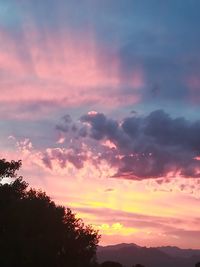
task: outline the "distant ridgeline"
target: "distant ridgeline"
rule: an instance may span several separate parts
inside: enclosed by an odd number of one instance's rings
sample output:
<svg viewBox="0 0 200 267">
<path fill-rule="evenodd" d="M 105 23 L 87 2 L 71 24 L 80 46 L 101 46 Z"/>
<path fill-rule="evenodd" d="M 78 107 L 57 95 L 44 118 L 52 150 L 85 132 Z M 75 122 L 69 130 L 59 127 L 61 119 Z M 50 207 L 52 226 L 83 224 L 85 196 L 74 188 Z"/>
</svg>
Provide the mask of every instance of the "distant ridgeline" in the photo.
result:
<svg viewBox="0 0 200 267">
<path fill-rule="evenodd" d="M 159 247 L 151 248 L 141 247 L 135 244 L 117 244 L 119 245 L 107 246 L 105 247 L 99 246 L 97 250 L 97 258 L 100 263 L 107 261 L 112 261 L 119 262 L 122 266 L 127 267 L 139 266 L 152 267 L 200 267 L 200 250 L 186 249 L 181 249 L 177 247 L 173 247 L 169 246 L 165 247 Z"/>
</svg>

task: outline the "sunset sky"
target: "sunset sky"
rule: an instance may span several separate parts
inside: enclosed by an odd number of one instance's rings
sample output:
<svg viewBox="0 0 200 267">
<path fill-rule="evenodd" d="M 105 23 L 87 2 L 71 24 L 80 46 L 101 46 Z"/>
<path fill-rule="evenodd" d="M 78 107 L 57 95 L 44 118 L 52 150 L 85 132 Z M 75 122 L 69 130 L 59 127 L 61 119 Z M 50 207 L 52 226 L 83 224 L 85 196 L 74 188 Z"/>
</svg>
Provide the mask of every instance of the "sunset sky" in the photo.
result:
<svg viewBox="0 0 200 267">
<path fill-rule="evenodd" d="M 200 63 L 200 0 L 29 0 L 0 0 L 0 158 L 23 160 L 23 166 L 20 172 L 31 186 L 44 190 L 58 203 L 70 208 L 88 224 L 92 224 L 102 235 L 100 244 L 105 245 L 126 242 L 146 246 L 174 245 L 186 248 L 200 248 Z"/>
</svg>

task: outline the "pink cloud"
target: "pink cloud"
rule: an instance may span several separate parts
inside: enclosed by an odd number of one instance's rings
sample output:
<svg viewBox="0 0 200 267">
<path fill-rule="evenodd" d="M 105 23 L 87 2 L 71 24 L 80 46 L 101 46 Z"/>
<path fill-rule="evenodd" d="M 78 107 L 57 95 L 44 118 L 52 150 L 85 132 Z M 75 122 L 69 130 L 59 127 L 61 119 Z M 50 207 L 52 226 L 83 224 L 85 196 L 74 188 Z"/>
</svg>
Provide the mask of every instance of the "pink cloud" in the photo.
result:
<svg viewBox="0 0 200 267">
<path fill-rule="evenodd" d="M 165 192 L 159 190 L 158 186 L 163 187 L 162 183 L 157 185 L 157 191 L 152 190 L 145 181 L 141 182 L 133 182 L 107 178 L 111 176 L 111 168 L 104 162 L 100 167 L 101 172 L 92 165 L 90 151 L 84 146 L 88 159 L 84 163 L 84 168 L 79 168 L 75 167 L 80 158 L 84 154 L 76 155 L 69 149 L 53 148 L 42 149 L 35 148 L 29 139 L 19 140 L 10 135 L 9 141 L 16 149 L 6 152 L 2 150 L 2 156 L 6 156 L 7 159 L 23 159 L 23 167 L 21 173 L 32 186 L 41 188 L 51 195 L 56 202 L 69 207 L 87 223 L 93 224 L 102 234 L 101 244 L 109 244 L 122 242 L 135 242 L 141 245 L 177 245 L 183 247 L 197 247 L 197 242 L 193 243 L 195 233 L 199 234 L 199 217 L 198 219 L 199 201 L 192 195 L 186 194 L 180 190 Z M 45 152 L 52 163 L 53 169 L 44 164 L 44 158 Z M 113 188 L 109 192 L 105 192 L 105 188 Z M 188 234 L 192 228 L 191 235 Z"/>
<path fill-rule="evenodd" d="M 144 75 L 141 68 L 135 68 L 129 76 L 124 78 L 121 72 L 118 55 L 113 51 L 109 51 L 99 47 L 95 42 L 91 33 L 87 33 L 83 36 L 78 37 L 74 35 L 64 34 L 51 34 L 46 33 L 44 40 L 40 41 L 39 33 L 32 27 L 24 29 L 23 42 L 24 52 L 18 43 L 21 40 L 16 40 L 10 35 L 5 32 L 0 31 L 0 37 L 4 42 L 4 46 L 0 48 L 0 67 L 4 70 L 4 74 L 1 80 L 0 87 L 2 93 L 0 97 L 0 103 L 25 104 L 40 102 L 56 102 L 60 106 L 75 106 L 87 104 L 95 104 L 104 105 L 111 107 L 139 102 L 140 98 L 140 90 L 144 84 Z M 123 87 L 128 88 L 132 88 L 127 96 L 121 90 Z"/>
</svg>

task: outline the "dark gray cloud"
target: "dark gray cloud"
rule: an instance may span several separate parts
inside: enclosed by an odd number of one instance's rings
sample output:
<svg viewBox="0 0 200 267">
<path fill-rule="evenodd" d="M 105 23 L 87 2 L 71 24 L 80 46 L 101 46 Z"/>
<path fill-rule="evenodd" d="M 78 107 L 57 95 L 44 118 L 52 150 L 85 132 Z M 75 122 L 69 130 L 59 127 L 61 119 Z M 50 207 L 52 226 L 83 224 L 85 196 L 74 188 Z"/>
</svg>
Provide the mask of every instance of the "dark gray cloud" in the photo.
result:
<svg viewBox="0 0 200 267">
<path fill-rule="evenodd" d="M 61 131 L 64 132 L 68 132 L 72 122 L 72 119 L 68 113 L 67 115 L 63 116 L 62 119 L 62 123 L 59 123 L 57 126 L 56 124 L 56 129 Z"/>
<path fill-rule="evenodd" d="M 168 175 L 172 176 L 179 175 L 183 177 L 200 177 L 200 162 L 197 158 L 200 154 L 200 121 L 189 121 L 182 117 L 176 118 L 172 118 L 162 110 L 157 110 L 144 117 L 140 116 L 134 116 L 126 118 L 121 122 L 108 118 L 103 114 L 99 113 L 95 114 L 89 114 L 82 117 L 81 122 L 90 124 L 90 137 L 98 141 L 104 140 L 108 140 L 113 143 L 117 148 L 108 150 L 100 155 L 105 159 L 113 166 L 117 167 L 118 171 L 114 177 L 130 179 L 143 179 L 164 177 Z"/>
<path fill-rule="evenodd" d="M 105 136 L 110 137 L 114 136 L 118 131 L 118 125 L 117 121 L 110 119 L 108 119 L 105 115 L 101 113 L 96 113 L 98 114 L 92 115 L 88 114 L 81 117 L 81 121 L 84 122 L 89 122 L 91 125 L 91 137 L 95 139 L 99 140 L 105 137 Z"/>
<path fill-rule="evenodd" d="M 55 159 L 61 168 L 65 168 L 66 167 L 68 163 L 70 163 L 76 167 L 78 169 L 82 168 L 84 164 L 84 162 L 87 158 L 87 156 L 81 151 L 77 149 L 70 149 L 66 150 L 58 148 L 48 149 L 43 155 L 42 160 L 45 165 L 50 169 L 53 169 L 53 164 L 55 164 Z"/>
</svg>

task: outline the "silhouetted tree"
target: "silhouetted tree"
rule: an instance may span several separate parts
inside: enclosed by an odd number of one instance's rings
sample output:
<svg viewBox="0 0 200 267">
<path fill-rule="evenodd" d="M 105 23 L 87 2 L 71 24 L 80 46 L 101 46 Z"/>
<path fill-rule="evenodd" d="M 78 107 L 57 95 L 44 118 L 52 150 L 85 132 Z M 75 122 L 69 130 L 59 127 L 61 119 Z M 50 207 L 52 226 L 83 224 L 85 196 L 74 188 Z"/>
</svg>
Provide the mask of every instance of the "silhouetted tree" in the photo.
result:
<svg viewBox="0 0 200 267">
<path fill-rule="evenodd" d="M 195 267 L 200 267 L 200 262 L 199 262 L 195 264 Z"/>
<path fill-rule="evenodd" d="M 16 177 L 16 172 L 21 166 L 21 161 L 10 161 L 12 162 L 7 161 L 4 159 L 0 159 L 0 179 L 1 181 L 4 177 L 8 177 L 12 178 Z"/>
<path fill-rule="evenodd" d="M 120 263 L 112 261 L 107 261 L 103 262 L 100 266 L 101 267 L 123 267 Z"/>
<path fill-rule="evenodd" d="M 100 237 L 97 232 L 91 226 L 85 226 L 81 219 L 77 219 L 70 209 L 65 209 L 64 207 L 56 205 L 44 192 L 33 189 L 28 189 L 28 184 L 20 177 L 15 179 L 12 183 L 8 183 L 0 184 L 0 266 L 3 267 L 60 267 L 64 266 L 75 267 L 87 267 L 92 265 L 92 262 L 95 262 L 96 248 Z M 16 171 L 21 166 L 21 162 L 7 162 L 1 159 L 0 164 L 0 173 L 1 177 L 16 177 Z"/>
</svg>

